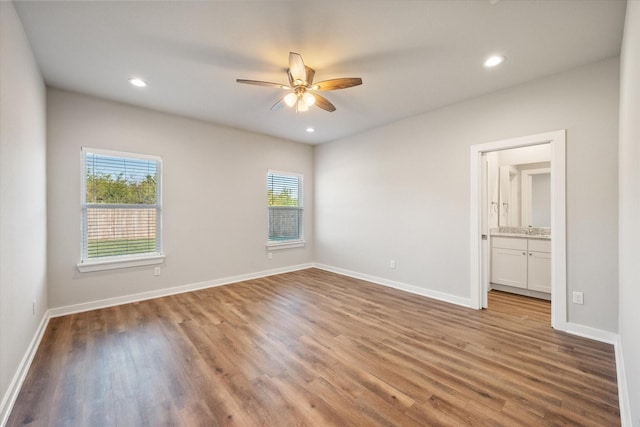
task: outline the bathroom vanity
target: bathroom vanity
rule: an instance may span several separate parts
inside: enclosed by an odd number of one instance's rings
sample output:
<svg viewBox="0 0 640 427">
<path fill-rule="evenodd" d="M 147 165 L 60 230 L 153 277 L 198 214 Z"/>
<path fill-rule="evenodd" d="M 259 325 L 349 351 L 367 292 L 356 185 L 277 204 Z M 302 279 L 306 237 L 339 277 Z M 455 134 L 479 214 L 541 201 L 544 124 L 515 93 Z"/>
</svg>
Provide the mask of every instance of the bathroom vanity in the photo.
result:
<svg viewBox="0 0 640 427">
<path fill-rule="evenodd" d="M 501 227 L 491 232 L 491 288 L 498 290 L 526 295 L 546 299 L 551 299 L 551 239 L 550 230 L 545 228 Z"/>
</svg>

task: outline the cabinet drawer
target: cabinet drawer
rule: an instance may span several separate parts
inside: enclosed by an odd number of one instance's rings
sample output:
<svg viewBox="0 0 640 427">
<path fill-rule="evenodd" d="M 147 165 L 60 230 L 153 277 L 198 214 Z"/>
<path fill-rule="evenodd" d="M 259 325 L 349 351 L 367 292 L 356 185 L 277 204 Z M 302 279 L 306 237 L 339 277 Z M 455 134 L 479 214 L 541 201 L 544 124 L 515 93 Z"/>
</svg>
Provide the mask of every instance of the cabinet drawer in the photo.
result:
<svg viewBox="0 0 640 427">
<path fill-rule="evenodd" d="M 529 239 L 528 244 L 528 251 L 545 252 L 551 252 L 551 242 L 550 240 L 538 239 Z"/>
<path fill-rule="evenodd" d="M 527 251 L 527 240 L 523 238 L 499 237 L 492 237 L 492 247 L 497 248 L 513 249 Z"/>
</svg>

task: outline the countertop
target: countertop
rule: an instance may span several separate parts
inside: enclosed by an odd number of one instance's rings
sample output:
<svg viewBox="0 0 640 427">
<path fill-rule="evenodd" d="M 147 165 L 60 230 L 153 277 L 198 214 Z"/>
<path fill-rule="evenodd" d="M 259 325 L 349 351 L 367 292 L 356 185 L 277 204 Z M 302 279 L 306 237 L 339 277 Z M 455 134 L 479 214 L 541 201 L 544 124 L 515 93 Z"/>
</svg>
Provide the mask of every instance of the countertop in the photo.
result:
<svg viewBox="0 0 640 427">
<path fill-rule="evenodd" d="M 510 237 L 523 238 L 534 239 L 551 240 L 551 235 L 533 234 L 520 233 L 498 232 L 491 232 L 491 236 L 502 237 Z"/>
<path fill-rule="evenodd" d="M 490 236 L 525 238 L 533 239 L 550 240 L 551 238 L 551 229 L 548 227 L 524 227 L 503 226 L 499 227 L 494 227 L 490 229 Z"/>
</svg>

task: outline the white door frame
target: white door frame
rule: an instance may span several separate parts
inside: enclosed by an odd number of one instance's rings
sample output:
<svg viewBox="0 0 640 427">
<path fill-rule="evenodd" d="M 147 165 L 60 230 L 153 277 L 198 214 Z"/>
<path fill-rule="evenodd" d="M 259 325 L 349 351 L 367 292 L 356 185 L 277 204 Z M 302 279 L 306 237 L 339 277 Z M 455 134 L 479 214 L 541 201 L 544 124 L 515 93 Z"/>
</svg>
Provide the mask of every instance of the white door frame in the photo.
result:
<svg viewBox="0 0 640 427">
<path fill-rule="evenodd" d="M 481 275 L 483 271 L 482 264 L 481 208 L 481 191 L 483 183 L 481 179 L 481 162 L 483 153 L 542 144 L 550 142 L 551 154 L 551 200 L 552 260 L 552 283 L 551 326 L 556 329 L 566 331 L 567 327 L 567 286 L 566 263 L 566 129 L 551 132 L 475 145 L 471 147 L 470 164 L 471 168 L 470 209 L 470 304 L 472 308 L 481 309 L 483 302 L 483 295 L 487 293 L 482 284 Z"/>
</svg>

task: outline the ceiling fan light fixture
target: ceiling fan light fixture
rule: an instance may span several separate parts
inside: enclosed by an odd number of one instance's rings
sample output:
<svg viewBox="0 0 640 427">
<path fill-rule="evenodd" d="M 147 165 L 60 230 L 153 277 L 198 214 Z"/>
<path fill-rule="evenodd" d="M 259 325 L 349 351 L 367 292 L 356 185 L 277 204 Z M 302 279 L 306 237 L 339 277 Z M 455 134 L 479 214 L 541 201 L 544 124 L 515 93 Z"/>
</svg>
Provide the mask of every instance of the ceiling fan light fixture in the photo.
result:
<svg viewBox="0 0 640 427">
<path fill-rule="evenodd" d="M 305 112 L 309 110 L 309 106 L 305 103 L 303 99 L 299 99 L 296 105 L 296 108 L 297 112 Z"/>
<path fill-rule="evenodd" d="M 311 106 L 315 104 L 315 98 L 312 93 L 305 92 L 302 97 L 302 98 L 304 102 L 307 106 Z"/>
<path fill-rule="evenodd" d="M 295 105 L 298 100 L 298 98 L 296 94 L 294 93 L 289 93 L 284 97 L 284 101 L 287 106 L 292 107 Z"/>
</svg>

